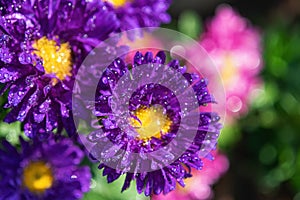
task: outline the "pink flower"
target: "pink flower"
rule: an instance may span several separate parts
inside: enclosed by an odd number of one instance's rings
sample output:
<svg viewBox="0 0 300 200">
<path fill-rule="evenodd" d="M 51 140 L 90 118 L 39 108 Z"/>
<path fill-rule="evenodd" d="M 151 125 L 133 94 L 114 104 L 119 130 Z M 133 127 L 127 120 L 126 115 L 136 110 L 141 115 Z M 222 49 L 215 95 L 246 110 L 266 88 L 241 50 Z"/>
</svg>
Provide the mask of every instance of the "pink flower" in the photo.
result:
<svg viewBox="0 0 300 200">
<path fill-rule="evenodd" d="M 160 194 L 162 195 L 154 196 L 152 198 L 152 200 L 172 200 L 176 199 L 189 200 L 205 200 L 213 198 L 213 193 L 210 186 L 217 182 L 218 179 L 228 170 L 229 164 L 228 160 L 226 156 L 215 151 L 213 154 L 215 158 L 213 161 L 205 159 L 203 165 L 203 169 L 199 171 L 192 171 L 193 177 L 189 178 L 185 180 L 186 186 L 183 188 L 177 186 L 176 190 L 166 195 Z"/>
<path fill-rule="evenodd" d="M 222 6 L 217 9 L 216 16 L 207 24 L 206 31 L 201 38 L 200 43 L 206 50 L 218 69 L 223 82 L 226 95 L 226 100 L 227 122 L 231 122 L 233 118 L 238 116 L 247 112 L 253 93 L 260 86 L 260 82 L 258 75 L 262 65 L 261 49 L 260 42 L 260 35 L 258 31 L 250 25 L 247 19 L 243 18 L 230 7 L 228 6 Z"/>
</svg>

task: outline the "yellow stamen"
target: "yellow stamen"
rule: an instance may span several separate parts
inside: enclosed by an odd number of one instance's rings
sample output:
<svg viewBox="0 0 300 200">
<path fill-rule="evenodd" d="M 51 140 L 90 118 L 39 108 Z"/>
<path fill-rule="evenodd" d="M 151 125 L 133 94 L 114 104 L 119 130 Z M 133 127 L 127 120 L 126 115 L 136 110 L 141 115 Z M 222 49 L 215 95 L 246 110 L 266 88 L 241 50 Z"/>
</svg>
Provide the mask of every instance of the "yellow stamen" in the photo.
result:
<svg viewBox="0 0 300 200">
<path fill-rule="evenodd" d="M 52 186 L 54 179 L 53 174 L 51 169 L 46 163 L 39 161 L 37 162 L 32 162 L 24 169 L 23 174 L 23 185 L 31 192 L 37 194 L 44 193 L 46 189 L 48 189 Z"/>
<path fill-rule="evenodd" d="M 125 5 L 125 3 L 126 3 L 131 0 L 104 0 L 111 3 L 111 5 L 112 3 L 114 7 L 120 7 Z"/>
<path fill-rule="evenodd" d="M 224 64 L 221 69 L 221 74 L 225 87 L 230 85 L 231 83 L 236 82 L 233 80 L 237 72 L 237 66 L 236 66 L 232 57 L 230 54 L 226 54 L 224 58 Z"/>
<path fill-rule="evenodd" d="M 71 62 L 71 51 L 70 47 L 68 43 L 62 43 L 59 47 L 56 42 L 57 41 L 47 39 L 46 37 L 39 38 L 41 39 L 35 41 L 32 46 L 35 50 L 32 52 L 35 54 L 43 60 L 43 64 L 45 71 L 46 74 L 53 74 L 60 80 L 64 80 L 67 76 L 71 76 L 71 69 L 72 71 Z"/>
<path fill-rule="evenodd" d="M 136 130 L 138 134 L 137 138 L 143 140 L 147 140 L 151 139 L 151 137 L 161 138 L 161 136 L 169 131 L 172 124 L 172 122 L 167 115 L 163 112 L 164 108 L 161 106 L 156 105 L 148 108 L 143 107 L 135 111 L 135 115 L 138 119 L 139 120 L 132 118 L 130 122 L 133 127 L 135 127 Z"/>
</svg>

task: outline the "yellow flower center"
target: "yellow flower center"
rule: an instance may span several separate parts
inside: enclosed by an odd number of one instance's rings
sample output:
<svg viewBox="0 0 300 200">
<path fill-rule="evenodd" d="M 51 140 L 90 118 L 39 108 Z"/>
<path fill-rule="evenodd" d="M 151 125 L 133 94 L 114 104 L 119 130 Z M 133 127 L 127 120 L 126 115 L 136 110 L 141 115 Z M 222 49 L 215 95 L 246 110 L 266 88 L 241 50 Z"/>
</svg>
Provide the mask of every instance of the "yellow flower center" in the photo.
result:
<svg viewBox="0 0 300 200">
<path fill-rule="evenodd" d="M 115 7 L 120 7 L 125 5 L 125 3 L 126 3 L 131 0 L 104 0 L 108 2 L 109 2 Z"/>
<path fill-rule="evenodd" d="M 23 174 L 23 184 L 30 192 L 38 194 L 45 192 L 45 190 L 50 188 L 52 186 L 54 179 L 53 174 L 51 169 L 46 163 L 39 161 L 37 162 L 32 162 L 24 169 Z"/>
<path fill-rule="evenodd" d="M 71 68 L 72 70 L 71 63 L 71 51 L 70 47 L 68 43 L 64 43 L 59 46 L 57 45 L 56 41 L 47 39 L 46 37 L 43 37 L 38 40 L 35 41 L 32 46 L 35 50 L 32 52 L 42 59 L 44 68 L 46 74 L 53 74 L 60 80 L 64 80 L 67 76 L 71 76 Z"/>
<path fill-rule="evenodd" d="M 225 86 L 229 87 L 231 83 L 235 82 L 234 78 L 237 73 L 237 66 L 236 66 L 232 57 L 230 54 L 226 54 L 224 58 L 224 64 L 221 69 L 221 75 Z"/>
<path fill-rule="evenodd" d="M 168 116 L 164 113 L 164 108 L 161 106 L 156 105 L 148 108 L 147 107 L 143 107 L 134 112 L 137 119 L 133 118 L 132 118 L 130 124 L 134 127 L 138 134 L 137 138 L 143 140 L 147 140 L 151 139 L 151 137 L 161 138 L 161 136 L 169 131 L 172 123 Z"/>
</svg>

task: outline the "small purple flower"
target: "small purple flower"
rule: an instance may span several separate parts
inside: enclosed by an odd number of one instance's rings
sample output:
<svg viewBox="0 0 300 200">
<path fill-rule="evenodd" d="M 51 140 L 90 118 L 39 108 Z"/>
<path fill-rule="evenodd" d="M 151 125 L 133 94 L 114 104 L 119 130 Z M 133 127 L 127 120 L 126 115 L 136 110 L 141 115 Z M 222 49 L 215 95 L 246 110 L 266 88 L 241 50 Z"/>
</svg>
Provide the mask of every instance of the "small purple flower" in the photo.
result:
<svg viewBox="0 0 300 200">
<path fill-rule="evenodd" d="M 98 84 L 95 103 L 95 113 L 102 127 L 99 131 L 95 131 L 88 136 L 88 140 L 95 144 L 90 153 L 92 157 L 100 161 L 99 169 L 103 169 L 103 175 L 107 177 L 109 183 L 119 178 L 123 174 L 127 175 L 122 190 L 126 190 L 130 185 L 131 181 L 135 180 L 138 193 L 143 193 L 147 196 L 154 194 L 167 193 L 175 189 L 177 183 L 184 187 L 184 179 L 192 176 L 191 172 L 192 168 L 200 170 L 203 164 L 202 157 L 211 158 L 210 152 L 215 149 L 221 126 L 219 122 L 220 117 L 216 113 L 201 111 L 208 103 L 215 103 L 214 98 L 208 93 L 207 80 L 196 74 L 186 73 L 186 68 L 181 66 L 178 60 L 174 60 L 165 65 L 166 57 L 165 52 L 159 52 L 154 58 L 151 52 L 143 54 L 136 52 L 133 64 L 126 64 L 122 59 L 118 58 L 106 68 Z M 126 90 L 130 90 L 137 80 L 138 86 L 128 97 L 128 104 L 124 103 L 118 104 L 127 95 Z M 146 84 L 147 80 L 157 80 L 170 85 L 174 90 L 156 82 Z M 121 84 L 125 84 L 125 87 L 117 91 Z M 192 90 L 193 98 L 189 95 L 188 90 Z M 159 74 L 160 69 L 166 70 Z"/>
<path fill-rule="evenodd" d="M 115 11 L 119 20 L 121 24 L 121 31 L 124 31 L 136 28 L 151 27 L 158 27 L 162 23 L 169 23 L 171 19 L 167 12 L 166 12 L 169 7 L 171 3 L 171 0 L 103 0 L 110 3 Z"/>
<path fill-rule="evenodd" d="M 70 135 L 76 132 L 75 127 L 73 123 L 71 110 L 72 89 L 74 81 L 74 76 L 87 54 L 101 42 L 107 38 L 113 32 L 118 30 L 120 25 L 114 12 L 110 11 L 108 3 L 95 0 L 87 1 L 82 0 L 78 1 L 69 1 L 65 0 L 57 1 L 46 0 L 40 1 L 35 0 L 13 1 L 0 0 L 0 83 L 5 84 L 0 90 L 0 96 L 8 90 L 8 101 L 4 108 L 10 108 L 11 110 L 5 119 L 5 122 L 11 123 L 17 120 L 23 122 L 25 134 L 31 138 L 36 137 L 42 138 L 47 137 L 53 132 L 60 133 L 64 127 Z"/>
<path fill-rule="evenodd" d="M 0 172 L 0 199 L 11 199 L 34 200 L 44 199 L 45 200 L 69 200 L 82 198 L 84 192 L 89 191 L 91 178 L 90 168 L 86 167 L 78 167 L 83 158 L 84 154 L 78 147 L 74 146 L 73 142 L 69 139 L 59 137 L 55 140 L 52 136 L 47 142 L 41 143 L 39 141 L 35 140 L 27 142 L 20 138 L 21 148 L 19 151 L 4 139 L 0 149 L 0 159 L 1 163 Z"/>
</svg>

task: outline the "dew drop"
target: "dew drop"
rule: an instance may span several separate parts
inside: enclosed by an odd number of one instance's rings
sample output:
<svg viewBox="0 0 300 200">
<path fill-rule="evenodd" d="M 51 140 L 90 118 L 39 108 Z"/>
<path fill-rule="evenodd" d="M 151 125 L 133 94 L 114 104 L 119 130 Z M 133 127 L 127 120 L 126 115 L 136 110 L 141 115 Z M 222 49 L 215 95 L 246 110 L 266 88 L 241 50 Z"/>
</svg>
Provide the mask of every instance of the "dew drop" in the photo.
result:
<svg viewBox="0 0 300 200">
<path fill-rule="evenodd" d="M 107 85 L 108 81 L 106 77 L 104 77 L 103 76 L 102 81 L 105 85 L 106 83 Z"/>
<path fill-rule="evenodd" d="M 23 120 L 26 113 L 26 111 L 24 110 L 20 112 L 17 118 L 18 120 L 22 121 Z"/>
<path fill-rule="evenodd" d="M 72 179 L 76 179 L 79 178 L 75 175 L 72 175 L 71 178 Z"/>
</svg>

